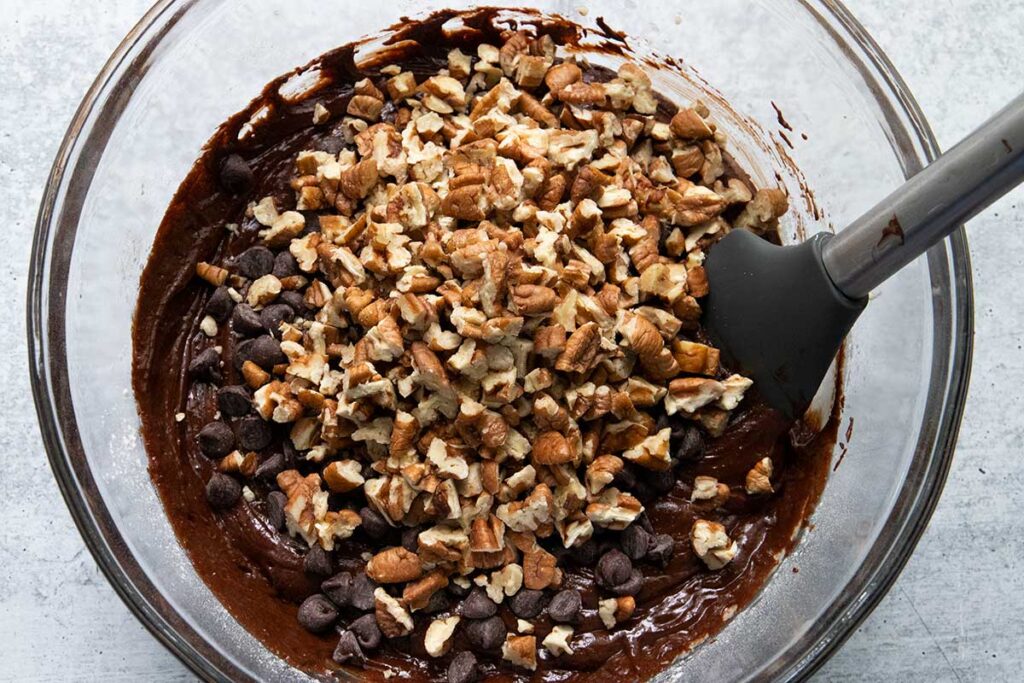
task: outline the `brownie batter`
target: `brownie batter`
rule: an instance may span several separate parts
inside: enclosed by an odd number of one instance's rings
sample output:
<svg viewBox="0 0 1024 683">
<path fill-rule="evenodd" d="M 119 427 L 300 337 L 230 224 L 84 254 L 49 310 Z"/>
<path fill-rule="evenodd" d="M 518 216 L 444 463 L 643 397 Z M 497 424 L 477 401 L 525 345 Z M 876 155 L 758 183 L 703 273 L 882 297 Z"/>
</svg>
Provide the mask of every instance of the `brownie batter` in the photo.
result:
<svg viewBox="0 0 1024 683">
<path fill-rule="evenodd" d="M 293 193 L 288 184 L 297 152 L 307 149 L 339 150 L 345 143 L 335 127 L 312 125 L 313 98 L 333 113 L 343 113 L 354 82 L 393 62 L 418 74 L 436 74 L 452 46 L 471 53 L 479 43 L 501 44 L 492 11 L 463 15 L 464 29 L 452 33 L 440 27 L 456 13 L 446 12 L 407 26 L 385 51 L 355 67 L 355 46 L 342 47 L 316 60 L 321 80 L 314 97 L 288 102 L 277 92 L 287 75 L 269 84 L 262 95 L 218 130 L 178 190 L 159 229 L 141 284 L 135 321 L 133 378 L 153 480 L 179 539 L 200 575 L 235 618 L 275 653 L 311 675 L 329 678 L 341 668 L 330 659 L 338 634 L 312 635 L 296 623 L 297 605 L 319 587 L 303 570 L 304 544 L 273 528 L 266 518 L 265 497 L 271 487 L 249 482 L 255 500 L 221 512 L 210 509 L 203 489 L 215 466 L 197 447 L 197 432 L 217 414 L 216 386 L 192 379 L 186 368 L 204 349 L 221 345 L 225 384 L 241 383 L 230 326 L 224 323 L 212 340 L 198 330 L 211 289 L 193 276 L 198 261 L 219 262 L 257 243 L 258 224 L 244 216 L 248 202 L 269 195 L 285 205 Z M 676 539 L 676 554 L 664 570 L 643 564 L 646 581 L 631 620 L 609 632 L 599 620 L 593 569 L 569 565 L 563 586 L 582 591 L 583 619 L 576 627 L 572 654 L 555 658 L 542 650 L 536 672 L 512 671 L 496 657 L 478 653 L 482 675 L 492 680 L 642 680 L 654 675 L 695 644 L 719 631 L 730 616 L 754 599 L 814 507 L 825 482 L 836 426 L 834 417 L 823 432 L 811 435 L 759 402 L 755 388 L 736 411 L 724 434 L 682 455 L 674 488 L 667 494 L 651 491 L 644 501 L 652 529 Z M 688 536 L 693 520 L 710 515 L 708 501 L 689 502 L 696 475 L 711 475 L 732 488 L 726 511 L 714 513 L 740 547 L 737 557 L 720 571 L 710 572 L 693 553 Z M 388 668 L 406 672 L 413 680 L 442 679 L 452 656 L 468 647 L 458 641 L 449 654 L 434 660 L 422 650 L 422 624 L 410 637 L 384 641 L 358 676 L 380 681 Z M 233 153 L 245 158 L 253 172 L 254 185 L 237 195 L 226 190 L 221 176 L 223 160 Z M 744 475 L 766 455 L 775 465 L 773 496 L 747 496 Z M 361 554 L 381 548 L 359 531 L 339 546 L 337 570 L 362 568 Z M 552 34 L 558 44 L 576 43 L 582 30 L 565 22 L 537 20 L 538 30 Z M 270 113 L 250 135 L 239 141 L 238 131 L 261 106 Z M 283 450 L 281 435 L 275 433 L 274 441 L 259 454 L 264 459 Z M 544 615 L 536 621 L 538 640 L 551 628 Z M 514 632 L 516 619 L 504 607 L 498 612 Z M 663 102 L 666 116 L 675 108 Z M 342 623 L 357 615 L 343 613 Z M 390 542 L 401 543 L 398 530 Z"/>
</svg>

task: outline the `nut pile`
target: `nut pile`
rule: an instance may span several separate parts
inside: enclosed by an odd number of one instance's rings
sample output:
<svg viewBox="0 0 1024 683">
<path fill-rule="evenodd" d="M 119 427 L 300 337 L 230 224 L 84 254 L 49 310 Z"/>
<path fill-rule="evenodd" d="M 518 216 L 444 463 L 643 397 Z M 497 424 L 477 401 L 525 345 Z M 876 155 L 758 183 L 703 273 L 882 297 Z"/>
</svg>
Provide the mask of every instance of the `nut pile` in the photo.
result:
<svg viewBox="0 0 1024 683">
<path fill-rule="evenodd" d="M 695 340 L 707 283 L 702 265 L 704 249 L 731 229 L 773 230 L 788 204 L 780 189 L 757 190 L 726 172 L 724 141 L 701 104 L 675 111 L 656 97 L 645 71 L 627 62 L 615 74 L 557 57 L 551 37 L 509 31 L 502 46 L 480 45 L 474 56 L 452 50 L 445 70 L 425 78 L 391 65 L 357 84 L 342 113 L 316 104 L 314 124 L 338 126 L 348 143 L 339 153 L 305 150 L 295 159 L 294 206 L 284 207 L 269 196 L 250 204 L 247 217 L 259 224 L 259 244 L 220 264 L 199 263 L 195 273 L 214 287 L 199 329 L 211 338 L 229 324 L 235 368 L 226 368 L 217 345 L 194 356 L 189 369 L 197 381 L 216 383 L 219 418 L 198 433 L 199 448 L 218 463 L 206 496 L 220 510 L 257 497 L 245 482 L 270 482 L 263 504 L 270 523 L 308 546 L 305 571 L 328 578 L 300 608 L 299 621 L 313 633 L 339 629 L 336 662 L 359 665 L 383 640 L 417 634 L 430 657 L 444 656 L 460 633 L 476 652 L 491 651 L 513 666 L 535 670 L 541 647 L 553 658 L 573 654 L 574 627 L 588 609 L 609 629 L 630 619 L 645 576 L 637 563 L 667 564 L 675 551 L 671 536 L 653 533 L 643 503 L 675 486 L 674 463 L 701 450 L 704 435 L 719 436 L 752 381 L 722 371 L 717 350 Z M 691 532 L 692 548 L 711 570 L 726 566 L 738 549 L 719 523 L 698 519 Z M 358 529 L 380 546 L 360 572 L 334 574 L 332 553 Z M 592 566 L 603 597 L 597 605 L 582 605 L 580 591 L 563 587 L 563 567 L 570 561 Z M 234 155 L 221 167 L 222 185 L 240 192 L 252 186 L 251 170 Z M 449 680 L 468 682 L 479 674 L 473 651 L 451 657 Z M 730 488 L 707 476 L 693 482 L 693 500 L 723 501 Z M 746 479 L 750 493 L 771 492 L 772 461 L 764 459 Z M 501 604 L 518 620 L 512 633 L 498 611 Z M 266 454 L 275 434 L 284 434 L 284 450 Z"/>
</svg>

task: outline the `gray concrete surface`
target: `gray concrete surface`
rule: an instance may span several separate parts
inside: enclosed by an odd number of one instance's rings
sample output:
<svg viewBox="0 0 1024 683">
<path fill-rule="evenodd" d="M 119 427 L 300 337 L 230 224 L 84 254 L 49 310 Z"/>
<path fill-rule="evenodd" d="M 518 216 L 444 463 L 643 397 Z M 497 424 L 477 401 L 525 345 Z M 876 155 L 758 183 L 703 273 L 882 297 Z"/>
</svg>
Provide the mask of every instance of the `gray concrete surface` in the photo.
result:
<svg viewBox="0 0 1024 683">
<path fill-rule="evenodd" d="M 0 376 L 5 381 L 4 407 L 0 417 L 0 498 L 5 513 L 0 549 L 0 680 L 129 680 L 166 681 L 191 679 L 191 675 L 136 622 L 102 577 L 82 543 L 54 485 L 38 435 L 27 378 L 23 308 L 30 240 L 44 181 L 63 132 L 82 94 L 110 52 L 148 6 L 148 0 L 40 0 L 33 2 L 0 1 L 0 178 L 5 220 L 0 232 L 0 279 L 7 294 L 7 320 L 0 328 Z M 976 351 L 970 397 L 953 470 L 943 498 L 912 560 L 884 602 L 819 674 L 819 681 L 1017 681 L 1024 666 L 1024 522 L 1024 479 L 1020 445 L 1024 439 L 1024 351 L 1022 347 L 1024 316 L 1019 300 L 1024 267 L 1024 191 L 1017 190 L 969 226 L 977 300 Z M 918 99 L 943 146 L 949 146 L 1015 94 L 1024 82 L 1024 54 L 1019 43 L 1024 24 L 1024 5 L 1010 0 L 946 0 L 926 3 L 885 0 L 850 0 L 849 6 L 888 53 Z"/>
</svg>

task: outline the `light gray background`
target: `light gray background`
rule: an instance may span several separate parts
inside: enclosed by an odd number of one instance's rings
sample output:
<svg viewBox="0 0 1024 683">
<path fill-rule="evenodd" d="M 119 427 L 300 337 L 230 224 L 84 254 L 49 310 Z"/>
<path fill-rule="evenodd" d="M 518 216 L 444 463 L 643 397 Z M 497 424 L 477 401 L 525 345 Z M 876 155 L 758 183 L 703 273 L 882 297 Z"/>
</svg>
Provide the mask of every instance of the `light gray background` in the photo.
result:
<svg viewBox="0 0 1024 683">
<path fill-rule="evenodd" d="M 191 675 L 138 624 L 104 580 L 82 543 L 54 484 L 38 434 L 27 377 L 23 307 L 31 235 L 44 181 L 64 130 L 85 89 L 118 42 L 148 7 L 149 0 L 0 0 L 0 196 L 5 220 L 0 228 L 0 278 L 7 296 L 5 323 L 0 325 L 0 372 L 5 388 L 0 424 L 2 526 L 0 549 L 0 680 L 190 680 Z M 912 560 L 880 607 L 819 674 L 819 681 L 1017 681 L 1024 666 L 1024 467 L 1021 444 L 1024 439 L 1024 361 L 1021 295 L 1024 275 L 1024 191 L 1017 190 L 968 226 L 976 292 L 976 351 L 970 395 L 954 465 L 944 496 Z M 849 6 L 885 50 L 909 84 L 945 149 L 1019 92 L 1024 80 L 1024 5 L 1014 0 L 940 0 L 934 1 L 850 0 Z"/>
</svg>

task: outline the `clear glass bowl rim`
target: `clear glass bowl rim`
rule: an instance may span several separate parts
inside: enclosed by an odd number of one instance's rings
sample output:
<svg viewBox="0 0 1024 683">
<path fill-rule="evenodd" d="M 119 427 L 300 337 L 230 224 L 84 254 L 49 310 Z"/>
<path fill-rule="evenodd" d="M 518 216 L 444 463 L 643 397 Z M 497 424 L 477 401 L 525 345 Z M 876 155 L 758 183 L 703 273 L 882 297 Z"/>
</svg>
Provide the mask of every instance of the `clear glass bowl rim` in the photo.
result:
<svg viewBox="0 0 1024 683">
<path fill-rule="evenodd" d="M 198 676 L 206 680 L 236 680 L 247 677 L 176 614 L 134 562 L 116 527 L 107 516 L 79 444 L 64 363 L 64 291 L 59 269 L 67 267 L 77 227 L 74 220 L 64 220 L 65 202 L 76 199 L 68 188 L 87 188 L 90 180 L 89 153 L 101 152 L 108 136 L 102 122 L 116 117 L 133 87 L 132 81 L 166 33 L 198 0 L 158 0 L 126 36 L 103 67 L 80 104 L 63 139 L 46 184 L 33 238 L 27 295 L 27 329 L 30 376 L 39 424 L 47 455 L 64 500 L 85 543 L 115 591 L 144 626 Z M 882 599 L 909 559 L 934 510 L 950 467 L 966 399 L 973 349 L 973 294 L 966 236 L 962 228 L 928 252 L 928 266 L 934 290 L 951 298 L 948 302 L 934 297 L 935 323 L 936 343 L 928 395 L 928 414 L 938 417 L 924 429 L 898 506 L 891 512 L 884 531 L 853 578 L 819 622 L 777 658 L 772 670 L 778 680 L 805 680 L 835 652 Z M 914 97 L 880 47 L 840 1 L 832 0 L 799 0 L 799 4 L 822 26 L 869 87 L 896 138 L 893 144 L 907 178 L 939 154 L 938 144 Z M 53 260 L 62 249 L 67 253 L 62 264 Z"/>
</svg>

